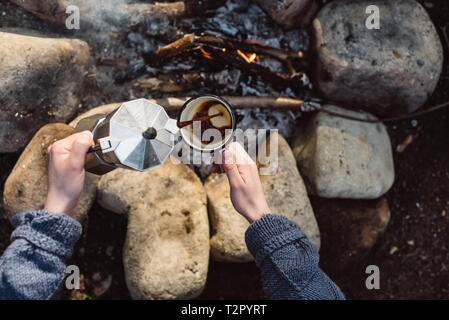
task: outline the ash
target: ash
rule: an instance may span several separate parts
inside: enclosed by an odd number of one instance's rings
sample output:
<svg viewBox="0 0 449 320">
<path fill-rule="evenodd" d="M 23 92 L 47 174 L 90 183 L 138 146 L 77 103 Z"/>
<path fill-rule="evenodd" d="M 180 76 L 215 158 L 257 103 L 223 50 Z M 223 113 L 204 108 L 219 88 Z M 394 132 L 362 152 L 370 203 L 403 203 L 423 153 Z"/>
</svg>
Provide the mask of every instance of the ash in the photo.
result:
<svg viewBox="0 0 449 320">
<path fill-rule="evenodd" d="M 57 36 L 79 38 L 88 42 L 91 50 L 91 62 L 85 96 L 82 102 L 81 112 L 103 104 L 140 98 L 158 98 L 172 96 L 194 96 L 203 94 L 275 96 L 292 97 L 307 100 L 316 99 L 307 76 L 308 66 L 306 61 L 298 68 L 302 73 L 300 86 L 295 88 L 283 88 L 277 87 L 258 76 L 248 74 L 231 65 L 205 59 L 199 52 L 190 53 L 162 65 L 154 62 L 152 54 L 156 49 L 177 39 L 188 33 L 205 33 L 238 40 L 267 45 L 285 50 L 308 52 L 310 41 L 307 33 L 303 28 L 287 32 L 277 25 L 256 5 L 247 0 L 237 0 L 217 1 L 214 7 L 199 16 L 180 20 L 154 19 L 127 20 L 120 16 L 121 12 L 112 10 L 118 3 L 132 2 L 127 0 L 114 0 L 114 5 L 109 4 L 106 10 L 94 10 L 95 17 L 88 23 L 81 24 L 80 30 L 68 30 L 64 27 L 43 20 L 9 2 L 0 2 L 0 27 L 18 27 L 38 30 L 46 34 L 53 34 Z M 301 116 L 301 112 L 278 112 L 270 110 L 236 110 L 239 128 L 254 128 L 277 129 L 287 139 L 291 137 L 295 124 L 295 119 Z M 187 86 L 184 90 L 176 92 L 165 92 L 136 87 L 136 81 L 168 73 L 173 74 L 175 80 L 182 84 L 186 74 L 197 74 L 199 79 L 195 86 Z M 268 57 L 259 57 L 257 63 L 270 69 L 276 73 L 288 74 L 288 70 L 278 61 Z M 110 1 L 76 0 L 82 3 L 101 8 Z M 140 1 L 145 4 L 150 1 Z"/>
</svg>

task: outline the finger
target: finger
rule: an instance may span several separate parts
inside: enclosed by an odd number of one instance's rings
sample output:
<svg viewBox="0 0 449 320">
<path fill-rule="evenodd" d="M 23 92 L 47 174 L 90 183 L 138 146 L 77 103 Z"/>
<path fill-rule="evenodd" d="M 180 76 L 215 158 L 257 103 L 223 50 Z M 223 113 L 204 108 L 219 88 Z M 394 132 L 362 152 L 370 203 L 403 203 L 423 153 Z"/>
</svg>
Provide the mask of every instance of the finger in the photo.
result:
<svg viewBox="0 0 449 320">
<path fill-rule="evenodd" d="M 71 147 L 73 144 L 81 135 L 89 133 L 92 135 L 90 131 L 86 130 L 87 131 L 84 131 L 70 135 L 63 139 L 58 141 L 58 142 L 63 143 Z"/>
<path fill-rule="evenodd" d="M 237 143 L 233 147 L 235 154 L 235 163 L 241 179 L 244 184 L 250 183 L 251 181 L 255 181 L 255 178 L 259 179 L 257 167 L 255 163 L 249 155 L 245 150 L 241 144 Z"/>
<path fill-rule="evenodd" d="M 69 154 L 73 145 L 73 144 L 76 140 L 83 132 L 73 134 L 55 142 L 49 147 L 48 151 L 49 153 L 62 154 Z"/>
<path fill-rule="evenodd" d="M 233 145 L 235 156 L 235 160 L 237 165 L 247 165 L 254 164 L 254 162 L 248 154 L 240 143 L 235 143 L 234 147 Z"/>
<path fill-rule="evenodd" d="M 89 147 L 93 145 L 93 139 L 92 135 L 90 131 L 84 131 L 78 134 L 73 142 L 71 149 L 70 158 L 73 165 L 78 166 L 84 166 L 86 159 L 86 155 Z"/>
<path fill-rule="evenodd" d="M 238 170 L 236 163 L 236 144 L 239 144 L 234 142 L 227 146 L 223 152 L 222 156 L 223 156 L 222 163 L 223 161 L 222 167 L 228 178 L 230 183 L 231 187 L 239 186 L 243 184 L 243 181 Z"/>
</svg>

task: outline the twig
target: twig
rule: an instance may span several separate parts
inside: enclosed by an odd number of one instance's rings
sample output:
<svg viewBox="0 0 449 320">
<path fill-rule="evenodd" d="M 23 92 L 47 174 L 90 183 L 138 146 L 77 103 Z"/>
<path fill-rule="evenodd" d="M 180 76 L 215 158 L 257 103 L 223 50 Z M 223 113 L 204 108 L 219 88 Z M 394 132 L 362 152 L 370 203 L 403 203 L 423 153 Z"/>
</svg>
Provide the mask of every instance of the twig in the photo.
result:
<svg viewBox="0 0 449 320">
<path fill-rule="evenodd" d="M 379 119 L 364 119 L 341 114 L 324 108 L 322 106 L 318 108 L 318 110 L 329 114 L 350 120 L 369 123 L 382 123 L 399 121 L 414 118 L 433 112 L 444 108 L 449 107 L 449 101 L 444 103 L 443 103 L 427 109 L 407 115 L 387 118 Z"/>
<path fill-rule="evenodd" d="M 345 115 L 335 112 L 329 110 L 313 103 L 309 103 L 310 108 L 306 107 L 307 103 L 302 100 L 298 99 L 282 97 L 262 96 L 223 96 L 222 98 L 228 102 L 232 107 L 237 109 L 256 108 L 271 109 L 279 111 L 288 111 L 292 109 L 299 109 L 304 112 L 308 112 L 319 111 L 350 120 L 371 123 L 390 122 L 404 120 L 424 115 L 444 108 L 449 106 L 449 101 L 419 112 L 403 116 L 380 119 L 364 119 Z M 147 99 L 164 107 L 167 112 L 178 112 L 191 97 L 167 97 L 169 98 Z M 107 105 L 101 106 L 90 110 L 74 119 L 70 124 L 73 128 L 81 118 L 100 113 L 109 113 L 113 111 L 121 105 L 121 103 L 115 103 Z"/>
<path fill-rule="evenodd" d="M 234 108 L 240 109 L 253 108 L 275 109 L 281 111 L 293 109 L 298 109 L 302 107 L 304 103 L 304 100 L 283 97 L 263 96 L 265 97 L 253 96 L 222 96 L 222 98 L 230 104 Z M 148 99 L 148 100 L 164 107 L 167 112 L 178 112 L 191 97 L 166 97 L 168 98 Z M 77 117 L 68 124 L 74 128 L 80 120 L 80 119 L 97 114 L 107 114 L 112 112 L 118 108 L 123 102 L 119 102 L 117 103 L 113 103 L 101 106 L 91 109 Z"/>
<path fill-rule="evenodd" d="M 449 38 L 447 32 L 447 30 L 448 24 L 447 24 L 442 27 L 441 28 L 443 34 L 445 39 L 446 45 L 448 48 L 449 50 Z"/>
<path fill-rule="evenodd" d="M 192 34 L 188 34 L 181 38 L 163 47 L 158 48 L 155 52 L 156 58 L 161 59 L 169 59 L 176 56 L 188 51 L 192 49 L 195 45 L 195 34 L 191 33 Z"/>
<path fill-rule="evenodd" d="M 267 96 L 263 97 L 255 96 L 222 96 L 222 98 L 230 104 L 234 108 L 242 109 L 251 108 L 258 108 L 280 110 L 278 111 L 293 109 L 297 109 L 302 107 L 304 102 L 303 100 L 283 97 L 273 97 Z M 149 99 L 149 100 L 162 106 L 164 106 L 165 110 L 169 112 L 175 111 L 179 111 L 185 103 L 191 97 L 171 97 L 169 98 Z"/>
</svg>

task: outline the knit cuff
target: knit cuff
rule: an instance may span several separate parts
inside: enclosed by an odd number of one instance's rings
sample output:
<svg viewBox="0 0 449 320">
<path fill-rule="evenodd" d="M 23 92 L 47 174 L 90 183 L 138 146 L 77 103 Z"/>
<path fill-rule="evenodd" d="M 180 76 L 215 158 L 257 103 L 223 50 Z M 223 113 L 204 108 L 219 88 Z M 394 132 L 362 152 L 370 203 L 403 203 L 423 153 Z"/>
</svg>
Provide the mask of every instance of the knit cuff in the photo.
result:
<svg viewBox="0 0 449 320">
<path fill-rule="evenodd" d="M 307 239 L 306 237 L 297 224 L 287 219 L 286 217 L 277 215 L 269 214 L 257 220 L 249 226 L 245 234 L 245 238 L 248 249 L 255 259 L 257 264 L 260 266 L 265 257 L 274 251 L 292 242 L 303 238 Z"/>
<path fill-rule="evenodd" d="M 53 214 L 44 210 L 38 210 L 19 213 L 14 216 L 11 222 L 16 228 L 12 234 L 11 241 L 21 238 L 46 251 L 62 257 L 67 258 L 72 255 L 73 246 L 80 236 L 82 232 L 82 227 L 80 223 L 67 215 L 63 214 Z"/>
</svg>

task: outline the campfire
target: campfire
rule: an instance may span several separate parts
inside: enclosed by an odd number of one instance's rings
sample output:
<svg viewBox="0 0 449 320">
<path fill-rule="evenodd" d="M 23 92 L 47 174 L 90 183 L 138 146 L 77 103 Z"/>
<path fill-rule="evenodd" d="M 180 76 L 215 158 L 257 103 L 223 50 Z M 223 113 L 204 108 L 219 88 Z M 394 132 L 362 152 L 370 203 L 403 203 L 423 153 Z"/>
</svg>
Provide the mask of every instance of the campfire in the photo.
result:
<svg viewBox="0 0 449 320">
<path fill-rule="evenodd" d="M 263 80 L 268 81 L 276 87 L 283 88 L 289 87 L 299 92 L 304 87 L 304 83 L 300 80 L 305 77 L 305 73 L 298 72 L 303 55 L 302 51 L 295 52 L 277 49 L 266 45 L 262 45 L 255 43 L 260 41 L 253 39 L 249 39 L 245 42 L 208 35 L 197 36 L 194 34 L 189 34 L 172 43 L 157 49 L 155 53 L 155 57 L 156 61 L 161 62 L 199 50 L 203 57 L 209 60 L 212 60 L 215 65 L 232 66 L 241 70 L 247 74 L 262 78 Z M 271 59 L 275 59 L 282 64 L 281 72 L 270 69 Z M 287 74 L 284 70 L 288 70 Z"/>
<path fill-rule="evenodd" d="M 4 211 L 10 218 L 19 211 L 43 207 L 47 185 L 47 148 L 54 141 L 68 136 L 81 123 L 90 128 L 116 124 L 108 116 L 119 110 L 126 115 L 126 105 L 158 105 L 165 120 L 189 127 L 194 118 L 176 119 L 178 114 L 192 97 L 207 97 L 221 102 L 228 112 L 214 115 L 198 113 L 203 122 L 229 115 L 231 128 L 271 131 L 257 148 L 276 155 L 277 172 L 261 177 L 262 187 L 272 210 L 297 223 L 314 246 L 323 252 L 323 264 L 346 271 L 368 254 L 387 228 L 390 218 L 390 209 L 385 196 L 395 182 L 394 153 L 385 122 L 409 119 L 448 107 L 448 102 L 431 107 L 425 105 L 435 89 L 443 67 L 442 44 L 432 22 L 417 1 L 400 1 L 401 12 L 414 14 L 413 23 L 404 22 L 405 17 L 389 15 L 395 2 L 381 1 L 389 27 L 403 25 L 399 32 L 365 31 L 365 0 L 350 1 L 354 15 L 347 17 L 347 1 L 284 0 L 187 0 L 183 1 L 105 0 L 11 0 L 0 3 L 0 40 L 9 45 L 2 47 L 6 72 L 0 90 L 2 118 L 0 153 L 8 155 L 16 165 L 5 168 Z M 151 150 L 155 162 L 107 168 L 101 177 L 88 173 L 80 205 L 75 208 L 75 218 L 81 221 L 89 214 L 83 225 L 89 236 L 83 236 L 75 250 L 74 263 L 82 267 L 85 279 L 81 291 L 101 296 L 109 291 L 120 292 L 119 296 L 140 299 L 185 299 L 209 296 L 222 281 L 217 278 L 239 274 L 236 287 L 247 280 L 248 272 L 221 262 L 254 262 L 243 237 L 249 223 L 238 215 L 229 198 L 229 184 L 222 174 L 212 173 L 210 163 L 178 165 L 164 161 L 172 149 Z M 136 148 L 165 139 L 148 123 L 148 129 Z M 103 275 L 89 259 L 105 251 L 106 270 Z M 409 134 L 396 152 L 405 152 L 419 136 Z M 93 229 L 97 238 L 107 237 L 107 246 L 90 244 Z M 122 153 L 108 163 L 128 163 L 128 154 Z M 128 118 L 137 124 L 143 112 Z M 108 235 L 110 221 L 118 235 Z M 271 141 L 277 141 L 278 152 L 271 148 Z M 79 298 L 72 292 L 66 292 L 66 297 Z M 259 169 L 266 165 L 256 157 Z M 109 161 L 98 158 L 100 167 Z M 91 151 L 103 150 L 97 144 Z M 321 226 L 326 234 L 320 237 Z"/>
</svg>

